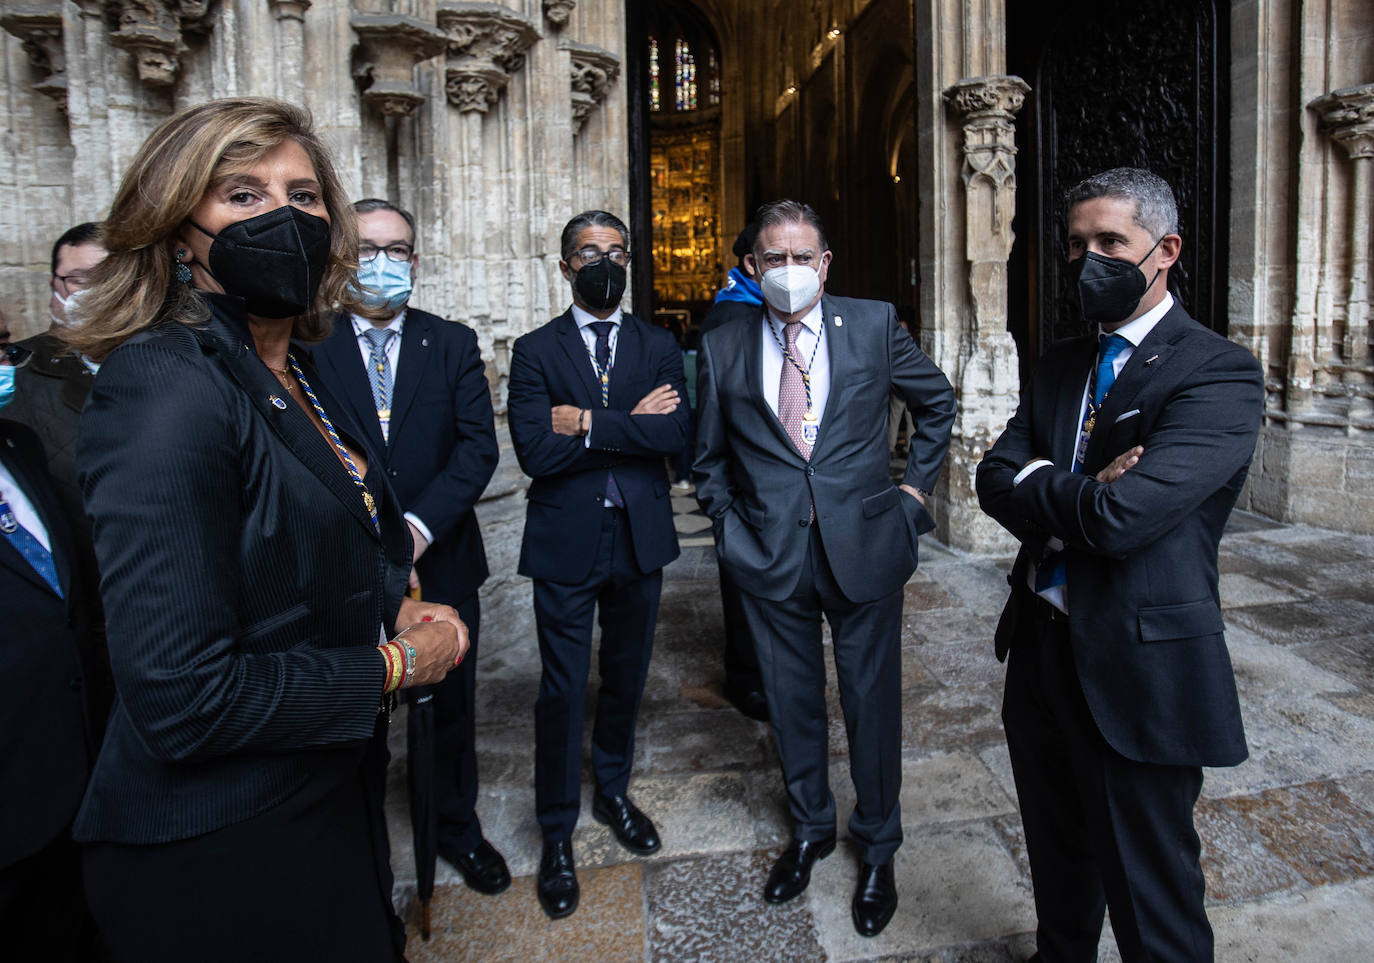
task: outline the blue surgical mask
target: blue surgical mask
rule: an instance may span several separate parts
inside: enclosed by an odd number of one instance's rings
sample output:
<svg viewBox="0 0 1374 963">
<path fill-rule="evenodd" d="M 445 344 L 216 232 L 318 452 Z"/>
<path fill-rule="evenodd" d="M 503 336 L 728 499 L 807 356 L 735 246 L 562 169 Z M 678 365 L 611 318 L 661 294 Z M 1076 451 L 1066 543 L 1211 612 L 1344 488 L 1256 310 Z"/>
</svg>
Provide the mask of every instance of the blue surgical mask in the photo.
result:
<svg viewBox="0 0 1374 963">
<path fill-rule="evenodd" d="M 0 365 L 0 409 L 5 408 L 13 399 L 15 392 L 15 386 L 16 368 L 9 364 Z"/>
<path fill-rule="evenodd" d="M 363 303 L 370 307 L 383 308 L 394 313 L 399 312 L 408 300 L 412 292 L 412 270 L 410 261 L 393 261 L 381 252 L 371 261 L 360 264 L 358 270 L 359 292 Z"/>
</svg>

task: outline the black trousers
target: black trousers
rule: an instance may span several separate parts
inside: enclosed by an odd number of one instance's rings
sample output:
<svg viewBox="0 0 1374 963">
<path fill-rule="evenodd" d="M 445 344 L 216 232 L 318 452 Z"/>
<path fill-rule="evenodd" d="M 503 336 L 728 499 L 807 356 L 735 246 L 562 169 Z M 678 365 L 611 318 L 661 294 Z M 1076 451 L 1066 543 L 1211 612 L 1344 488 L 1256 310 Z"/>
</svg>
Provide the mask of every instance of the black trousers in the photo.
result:
<svg viewBox="0 0 1374 963">
<path fill-rule="evenodd" d="M 438 819 L 438 844 L 440 852 L 454 854 L 468 853 L 477 848 L 484 836 L 475 809 L 478 786 L 478 773 L 475 740 L 475 683 L 480 621 L 480 605 L 476 592 L 454 606 L 469 630 L 470 647 L 461 664 L 447 675 L 443 681 L 432 687 L 436 737 L 434 751 L 434 788 Z"/>
<path fill-rule="evenodd" d="M 379 716 L 378 732 L 366 747 L 311 753 L 319 762 L 306 785 L 279 804 L 251 818 L 193 838 L 148 845 L 93 843 L 84 846 L 83 863 L 88 900 L 101 932 L 118 963 L 229 963 L 322 960 L 374 963 L 402 960 L 406 933 L 391 904 L 392 877 L 381 800 L 386 766 L 385 727 Z"/>
<path fill-rule="evenodd" d="M 86 963 L 104 958 L 96 937 L 96 927 L 87 907 L 82 885 L 80 850 L 65 830 L 37 852 L 0 869 L 0 932 L 3 936 L 3 956 L 14 961 L 51 961 L 55 963 Z M 9 791 L 23 791 L 23 787 L 13 785 Z"/>
<path fill-rule="evenodd" d="M 724 653 L 725 684 L 727 691 L 744 692 L 762 690 L 762 680 L 758 658 L 742 600 L 742 593 L 724 566 L 718 566 L 724 621 L 725 644 Z"/>
<path fill-rule="evenodd" d="M 1104 741 L 1085 702 L 1074 664 L 1065 620 L 1048 618 L 1048 604 L 1029 600 L 1022 610 L 1033 610 L 1034 631 L 1021 633 L 1009 656 L 1003 716 L 1024 827 L 1038 918 L 1038 956 L 1046 963 L 1096 960 L 1105 910 L 1109 907 L 1115 936 L 1124 961 L 1212 961 L 1214 938 L 1203 907 L 1204 881 L 1199 861 L 1200 842 L 1193 825 L 1193 808 L 1202 786 L 1202 768 L 1141 763 L 1123 757 Z"/>
<path fill-rule="evenodd" d="M 536 760 L 535 778 L 537 818 L 546 841 L 569 839 L 577 823 L 580 803 L 583 713 L 591 657 L 593 616 L 598 616 L 601 632 L 599 659 L 600 684 L 592 740 L 592 760 L 597 789 L 609 795 L 625 795 L 633 762 L 635 724 L 650 659 L 662 581 L 661 569 L 644 575 L 637 566 L 627 516 L 622 510 L 605 509 L 595 562 L 588 578 L 576 585 L 534 580 L 534 604 L 542 667 L 541 683 L 535 709 Z"/>
<path fill-rule="evenodd" d="M 818 531 L 813 527 L 804 569 L 794 593 L 783 601 L 769 601 L 742 592 L 742 602 L 756 647 L 797 838 L 815 842 L 836 832 L 835 802 L 828 784 L 829 757 L 821 617 L 830 622 L 841 702 L 848 738 L 851 776 L 858 796 L 848 827 L 866 863 L 879 864 L 890 861 L 902 840 L 899 799 L 901 779 L 901 738 L 900 641 L 902 592 L 865 604 L 849 602 L 835 582 Z"/>
</svg>

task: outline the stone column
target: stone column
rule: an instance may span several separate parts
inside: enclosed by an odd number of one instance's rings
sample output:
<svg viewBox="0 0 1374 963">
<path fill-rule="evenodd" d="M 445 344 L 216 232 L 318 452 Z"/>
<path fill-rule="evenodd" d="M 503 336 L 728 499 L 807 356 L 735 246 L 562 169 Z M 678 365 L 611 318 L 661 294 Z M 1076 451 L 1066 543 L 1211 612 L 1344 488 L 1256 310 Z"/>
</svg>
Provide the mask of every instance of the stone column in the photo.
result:
<svg viewBox="0 0 1374 963">
<path fill-rule="evenodd" d="M 304 39 L 304 19 L 306 10 L 311 6 L 311 0 L 266 0 L 276 24 L 275 31 L 278 93 L 281 98 L 297 104 L 304 104 L 304 86 L 303 69 L 305 52 Z"/>
<path fill-rule="evenodd" d="M 1350 400 L 1348 432 L 1373 430 L 1374 368 L 1370 367 L 1370 322 L 1369 282 L 1371 207 L 1374 202 L 1374 101 L 1374 83 L 1335 90 L 1307 105 L 1319 114 L 1322 128 L 1350 157 L 1353 166 L 1349 247 L 1350 276 L 1345 306 L 1345 326 L 1336 391 Z"/>
<path fill-rule="evenodd" d="M 1012 221 L 1015 210 L 1015 118 L 1030 88 L 1022 79 L 1012 76 L 985 76 L 962 80 L 945 91 L 945 99 L 962 122 L 965 242 L 971 310 L 959 346 L 957 372 L 947 371 L 958 389 L 959 405 L 948 462 L 947 512 L 950 543 L 970 551 L 989 552 L 1012 547 L 1010 537 L 978 508 L 974 487 L 976 467 L 984 451 L 994 442 L 1014 412 L 1019 393 L 1017 348 L 1007 329 L 1007 263 L 1013 240 Z"/>
</svg>

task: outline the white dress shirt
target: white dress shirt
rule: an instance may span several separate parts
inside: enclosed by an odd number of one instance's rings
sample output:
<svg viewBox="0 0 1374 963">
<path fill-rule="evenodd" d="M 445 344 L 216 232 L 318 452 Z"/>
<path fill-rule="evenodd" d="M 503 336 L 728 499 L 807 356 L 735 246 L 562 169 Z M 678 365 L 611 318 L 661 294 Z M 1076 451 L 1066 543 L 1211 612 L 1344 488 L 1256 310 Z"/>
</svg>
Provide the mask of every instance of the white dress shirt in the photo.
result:
<svg viewBox="0 0 1374 963">
<path fill-rule="evenodd" d="M 393 394 L 396 380 L 405 313 L 405 307 L 401 312 L 388 323 L 384 329 L 396 331 L 396 335 L 385 349 L 385 353 L 392 372 Z M 376 327 L 372 322 L 367 319 L 352 314 L 351 320 L 365 369 L 370 371 L 372 362 L 372 349 L 371 342 L 363 333 Z M 413 513 L 407 511 L 403 517 L 415 527 L 429 545 L 433 542 L 432 533 L 421 519 Z"/>
<path fill-rule="evenodd" d="M 48 533 L 32 503 L 2 460 L 0 460 L 0 495 L 9 506 L 19 524 L 29 532 L 45 549 L 52 552 Z"/>
<path fill-rule="evenodd" d="M 595 316 L 573 303 L 571 311 L 588 355 L 588 363 L 596 375 L 595 356 L 596 333 L 589 325 L 603 321 L 611 322 L 613 326 L 608 335 L 610 367 L 614 368 L 618 345 L 618 336 L 623 316 L 622 308 L 617 307 L 613 314 L 604 319 Z M 591 448 L 591 435 L 595 422 L 595 409 L 593 409 L 591 420 L 592 424 L 584 438 L 584 447 Z"/>
<path fill-rule="evenodd" d="M 810 400 L 819 425 L 823 420 L 830 387 L 830 369 L 828 339 L 824 335 L 824 316 L 819 301 L 801 320 L 802 328 L 794 348 L 803 367 L 809 366 Z M 786 362 L 780 342 L 786 344 L 784 325 L 775 318 L 770 311 L 765 311 L 765 322 L 760 328 L 762 343 L 762 388 L 766 402 L 776 416 L 782 367 Z"/>
<path fill-rule="evenodd" d="M 1121 335 L 1128 343 L 1113 360 L 1114 378 L 1119 375 L 1135 350 L 1143 341 L 1174 304 L 1172 296 L 1167 290 L 1161 302 L 1141 316 L 1119 327 L 1111 333 Z M 1093 377 L 1091 369 L 1086 375 L 1074 434 L 1075 464 L 1080 430 L 1087 413 L 1089 386 Z M 1047 588 L 1038 594 L 1061 611 L 1067 613 L 1066 585 L 1055 585 Z M 1018 484 L 1032 473 L 1054 463 L 1047 459 L 1037 459 L 1024 467 L 1014 478 L 1014 484 Z M 1063 551 L 1064 545 L 1060 539 L 1053 537 L 1047 541 L 1047 551 L 1055 552 Z M 1034 593 L 1037 570 L 1037 566 L 1033 563 L 1028 569 L 1027 582 Z"/>
</svg>

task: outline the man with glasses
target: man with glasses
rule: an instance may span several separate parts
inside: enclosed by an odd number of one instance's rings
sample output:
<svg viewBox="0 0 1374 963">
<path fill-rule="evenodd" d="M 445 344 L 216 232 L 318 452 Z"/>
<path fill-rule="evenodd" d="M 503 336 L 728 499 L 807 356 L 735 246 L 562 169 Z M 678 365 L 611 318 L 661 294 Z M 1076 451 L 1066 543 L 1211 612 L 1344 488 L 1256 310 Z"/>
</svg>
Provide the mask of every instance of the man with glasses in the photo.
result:
<svg viewBox="0 0 1374 963">
<path fill-rule="evenodd" d="M 537 879 L 538 898 L 547 915 L 555 919 L 573 914 L 580 898 L 570 843 L 580 810 L 583 705 L 591 659 L 593 618 L 599 608 L 601 680 L 592 739 L 593 813 L 631 853 L 648 854 L 661 848 L 654 824 L 626 796 L 633 760 L 635 723 L 649 663 L 664 566 L 679 555 L 664 460 L 682 447 L 689 426 L 681 352 L 671 334 L 621 311 L 630 257 L 628 230 L 617 217 L 601 210 L 576 215 L 562 231 L 560 270 L 572 287 L 572 305 L 565 313 L 515 342 L 507 403 L 511 435 L 521 467 L 532 479 L 518 573 L 533 579 L 534 610 L 543 671 L 536 707 L 536 812 L 544 841 Z"/>
<path fill-rule="evenodd" d="M 67 516 L 75 524 L 85 529 L 81 495 L 75 479 L 74 454 L 79 418 L 98 366 L 83 357 L 74 356 L 60 339 L 61 331 L 72 323 L 67 311 L 76 297 L 89 286 L 92 270 L 107 256 L 100 242 L 100 225 L 91 221 L 71 228 L 58 237 L 51 252 L 50 303 L 50 326 L 48 331 L 20 343 L 33 354 L 32 359 L 17 373 L 15 401 L 6 415 L 36 431 L 48 458 L 48 468 Z"/>
<path fill-rule="evenodd" d="M 474 332 L 470 328 L 409 306 L 418 264 L 414 217 L 407 211 L 379 198 L 355 202 L 360 236 L 358 278 L 364 302 L 379 319 L 339 315 L 332 336 L 315 350 L 315 359 L 327 384 L 365 430 L 371 449 L 401 503 L 415 545 L 411 583 L 426 599 L 456 608 L 469 629 L 470 649 L 460 666 L 432 689 L 435 720 L 434 789 L 438 820 L 438 853 L 458 869 L 471 889 L 494 895 L 510 886 L 510 874 L 502 856 L 484 837 L 475 809 L 478 788 L 474 703 L 480 615 L 478 589 L 489 573 L 474 507 L 494 472 L 499 457 L 490 392 Z"/>
<path fill-rule="evenodd" d="M 16 959 L 96 959 L 95 928 L 84 906 L 78 849 L 69 836 L 71 822 L 81 801 L 103 725 L 106 689 L 87 668 L 102 665 L 95 628 L 100 624 L 94 582 L 89 581 L 78 539 L 46 468 L 41 442 L 31 429 L 8 418 L 20 387 L 16 376 L 33 364 L 29 348 L 10 344 L 7 322 L 0 316 L 0 425 L 0 596 L 5 602 L 5 617 L 0 623 L 0 673 L 5 678 L 7 697 L 0 700 L 0 784 L 8 790 L 0 794 L 0 932 L 6 933 L 6 955 Z"/>
</svg>

